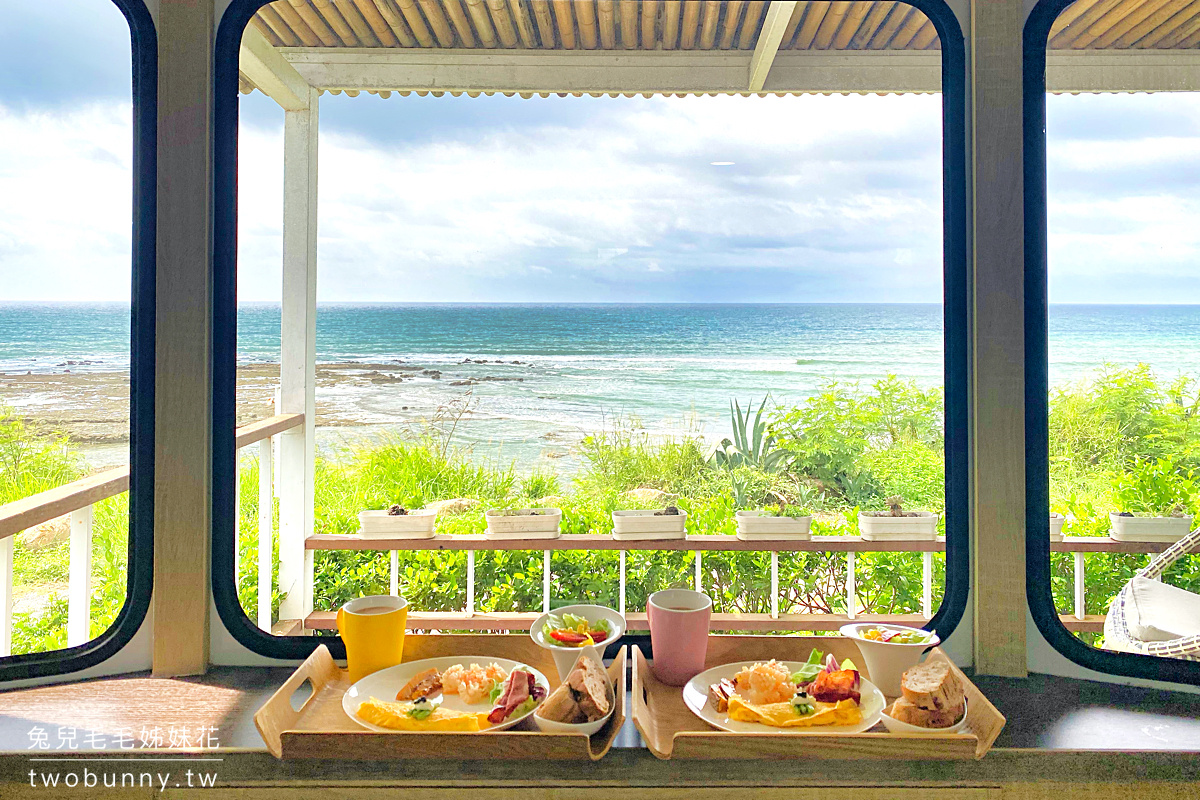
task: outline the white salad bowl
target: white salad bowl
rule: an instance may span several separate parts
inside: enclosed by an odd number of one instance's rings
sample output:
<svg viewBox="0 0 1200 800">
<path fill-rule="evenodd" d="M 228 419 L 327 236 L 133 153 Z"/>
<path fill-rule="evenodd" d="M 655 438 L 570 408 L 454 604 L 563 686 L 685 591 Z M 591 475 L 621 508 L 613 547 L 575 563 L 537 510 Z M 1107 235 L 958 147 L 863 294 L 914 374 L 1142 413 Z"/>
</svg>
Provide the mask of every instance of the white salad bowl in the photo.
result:
<svg viewBox="0 0 1200 800">
<path fill-rule="evenodd" d="M 964 715 L 955 725 L 944 728 L 929 728 L 913 725 L 894 718 L 887 713 L 891 708 L 890 703 L 883 711 L 880 720 L 891 734 L 916 734 L 920 735 L 959 734 L 967 728 L 967 716 L 966 711 L 969 701 L 964 700 Z"/>
<path fill-rule="evenodd" d="M 533 718 L 536 726 L 545 733 L 561 733 L 582 734 L 591 736 L 600 731 L 612 716 L 616 708 L 615 689 L 610 679 L 607 683 L 607 694 L 610 705 L 610 710 L 605 716 L 598 720 L 585 723 L 566 723 L 543 718 L 539 713 L 541 705 L 535 710 Z M 580 653 L 565 674 L 569 674 L 585 653 Z M 592 650 L 590 654 L 593 659 L 598 655 L 594 648 L 581 648 L 585 651 Z M 603 669 L 603 660 L 596 661 L 601 664 Z"/>
<path fill-rule="evenodd" d="M 555 661 L 560 680 L 570 672 L 580 654 L 585 648 L 555 644 L 543 634 L 543 628 L 551 615 L 559 616 L 568 613 L 583 617 L 594 623 L 601 619 L 607 620 L 610 627 L 610 635 L 601 642 L 596 642 L 596 660 L 601 664 L 604 648 L 617 640 L 625 633 L 626 625 L 624 617 L 618 612 L 610 608 L 597 605 L 579 604 L 558 608 L 551 612 L 540 615 L 534 622 L 530 631 L 531 637 L 536 644 L 550 651 Z"/>
<path fill-rule="evenodd" d="M 920 663 L 925 652 L 940 643 L 940 639 L 935 632 L 900 625 L 867 623 L 856 623 L 840 627 L 840 633 L 844 636 L 853 639 L 862 655 L 867 674 L 872 682 L 890 699 L 901 695 L 901 681 L 904 672 Z M 885 642 L 867 639 L 861 634 L 871 627 L 887 631 L 915 632 L 925 636 L 926 640 L 920 643 L 906 644 L 898 642 Z"/>
</svg>

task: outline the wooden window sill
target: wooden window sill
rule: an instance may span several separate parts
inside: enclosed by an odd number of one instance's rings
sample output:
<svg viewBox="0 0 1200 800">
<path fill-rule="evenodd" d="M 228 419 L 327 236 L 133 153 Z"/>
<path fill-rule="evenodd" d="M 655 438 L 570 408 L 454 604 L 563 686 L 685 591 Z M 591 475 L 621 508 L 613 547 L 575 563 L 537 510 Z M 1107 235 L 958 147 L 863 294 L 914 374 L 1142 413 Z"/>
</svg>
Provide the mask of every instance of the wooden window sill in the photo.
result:
<svg viewBox="0 0 1200 800">
<path fill-rule="evenodd" d="M 1038 779 L 1082 783 L 1090 781 L 1200 781 L 1200 696 L 1035 675 L 1026 679 L 974 678 L 1009 720 L 994 749 L 979 762 L 771 762 L 770 771 L 753 762 L 690 762 L 686 765 L 658 760 L 644 749 L 632 722 L 627 722 L 610 754 L 597 764 L 541 762 L 480 762 L 458 765 L 441 762 L 405 762 L 402 770 L 393 762 L 280 762 L 267 754 L 253 724 L 253 714 L 291 671 L 286 668 L 225 668 L 194 678 L 163 679 L 141 674 L 0 693 L 0 783 L 29 783 L 30 758 L 68 756 L 73 758 L 179 756 L 212 757 L 222 785 L 257 785 L 300 780 L 316 784 L 364 781 L 406 784 L 549 786 L 594 785 L 790 785 L 854 784 L 961 785 Z M 125 749 L 122 734 L 137 737 L 158 727 L 164 737 L 162 749 L 146 749 L 131 741 Z M 76 749 L 67 753 L 58 748 L 60 729 L 76 728 Z M 196 749 L 195 735 L 200 727 L 211 732 L 216 749 Z M 48 749 L 30 748 L 33 728 L 46 730 Z M 177 732 L 175 747 L 166 739 L 172 726 Z M 189 748 L 177 736 L 186 727 Z"/>
</svg>

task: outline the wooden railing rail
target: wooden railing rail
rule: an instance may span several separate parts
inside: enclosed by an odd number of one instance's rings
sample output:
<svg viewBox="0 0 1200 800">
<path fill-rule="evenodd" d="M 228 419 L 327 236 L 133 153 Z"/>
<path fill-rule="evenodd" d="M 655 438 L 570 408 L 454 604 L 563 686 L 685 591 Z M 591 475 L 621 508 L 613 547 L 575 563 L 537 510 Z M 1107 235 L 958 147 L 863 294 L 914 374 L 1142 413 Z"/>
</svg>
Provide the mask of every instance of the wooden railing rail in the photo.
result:
<svg viewBox="0 0 1200 800">
<path fill-rule="evenodd" d="M 17 533 L 126 491 L 129 485 L 129 467 L 123 466 L 110 469 L 64 485 L 0 506 L 0 538 L 12 536 Z"/>
<path fill-rule="evenodd" d="M 304 413 L 291 413 L 289 414 L 278 414 L 240 427 L 236 429 L 235 447 L 239 449 L 299 426 L 304 423 Z"/>
<path fill-rule="evenodd" d="M 70 514 L 67 644 L 72 647 L 90 640 L 91 570 L 93 504 L 127 491 L 129 487 L 129 467 L 121 466 L 0 506 L 0 657 L 11 655 L 12 607 L 13 538 L 17 533 L 65 515 Z M 238 450 L 258 442 L 260 446 L 259 596 L 258 619 L 260 626 L 270 630 L 271 618 L 273 505 L 271 440 L 273 436 L 304 424 L 304 414 L 275 415 L 237 428 L 235 442 Z"/>
</svg>

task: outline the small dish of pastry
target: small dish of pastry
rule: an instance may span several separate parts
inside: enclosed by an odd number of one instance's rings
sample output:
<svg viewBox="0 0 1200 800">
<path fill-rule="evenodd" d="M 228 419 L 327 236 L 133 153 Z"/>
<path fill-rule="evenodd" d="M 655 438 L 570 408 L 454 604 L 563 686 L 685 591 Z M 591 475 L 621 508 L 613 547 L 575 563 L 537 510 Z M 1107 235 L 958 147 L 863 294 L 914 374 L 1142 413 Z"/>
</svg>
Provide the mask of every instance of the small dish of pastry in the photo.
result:
<svg viewBox="0 0 1200 800">
<path fill-rule="evenodd" d="M 564 682 L 547 696 L 533 716 L 535 723 L 541 731 L 555 733 L 580 733 L 590 736 L 598 732 L 612 715 L 615 708 L 614 687 L 602 665 L 591 655 L 585 652 L 579 656 Z"/>
<path fill-rule="evenodd" d="M 961 734 L 966 728 L 967 703 L 963 685 L 947 661 L 929 660 L 904 672 L 901 683 L 902 695 L 886 708 L 881 720 L 890 733 L 902 734 Z"/>
</svg>

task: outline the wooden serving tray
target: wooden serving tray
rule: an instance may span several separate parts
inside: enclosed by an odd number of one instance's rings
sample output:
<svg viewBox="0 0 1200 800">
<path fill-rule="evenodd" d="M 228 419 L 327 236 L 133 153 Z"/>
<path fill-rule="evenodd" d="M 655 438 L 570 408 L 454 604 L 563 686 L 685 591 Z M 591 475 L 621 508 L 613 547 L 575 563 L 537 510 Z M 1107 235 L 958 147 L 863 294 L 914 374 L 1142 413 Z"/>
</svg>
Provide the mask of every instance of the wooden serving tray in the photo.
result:
<svg viewBox="0 0 1200 800">
<path fill-rule="evenodd" d="M 488 733 L 434 732 L 377 732 L 361 727 L 344 712 L 341 700 L 351 684 L 347 672 L 337 666 L 325 645 L 319 646 L 255 715 L 255 723 L 270 753 L 281 759 L 389 760 L 431 758 L 457 760 L 510 759 L 597 760 L 606 754 L 625 719 L 626 675 L 626 651 L 623 647 L 607 672 L 615 684 L 616 709 L 604 727 L 594 735 L 546 733 L 537 730 L 530 718 L 514 729 Z M 560 682 L 552 655 L 525 635 L 419 635 L 410 633 L 405 637 L 403 661 L 458 655 L 507 658 L 531 665 L 546 675 L 554 689 Z M 307 682 L 311 684 L 312 693 L 298 710 L 292 707 L 292 695 Z"/>
<path fill-rule="evenodd" d="M 825 734 L 730 733 L 712 728 L 685 706 L 681 688 L 659 683 L 639 647 L 632 648 L 632 717 L 649 750 L 660 759 L 747 759 L 792 758 L 801 759 L 968 760 L 982 758 L 1002 730 L 1005 719 L 958 667 L 951 666 L 965 686 L 968 700 L 967 727 L 963 733 L 894 735 L 886 731 L 881 724 L 862 734 Z M 850 638 L 832 637 L 709 636 L 706 668 L 747 660 L 806 661 L 813 648 L 832 654 L 840 661 L 850 657 L 866 673 L 858 648 Z M 940 649 L 933 649 L 928 660 L 949 660 Z"/>
</svg>

